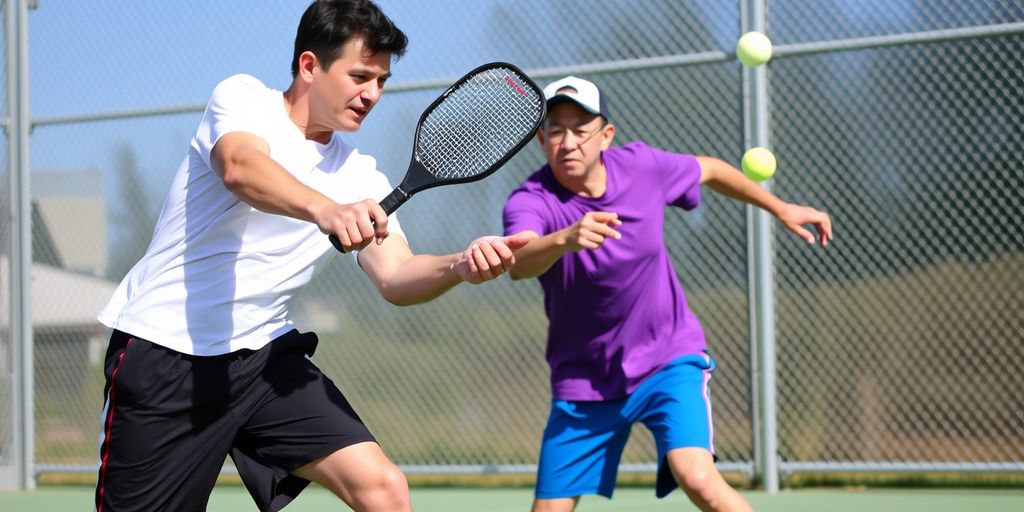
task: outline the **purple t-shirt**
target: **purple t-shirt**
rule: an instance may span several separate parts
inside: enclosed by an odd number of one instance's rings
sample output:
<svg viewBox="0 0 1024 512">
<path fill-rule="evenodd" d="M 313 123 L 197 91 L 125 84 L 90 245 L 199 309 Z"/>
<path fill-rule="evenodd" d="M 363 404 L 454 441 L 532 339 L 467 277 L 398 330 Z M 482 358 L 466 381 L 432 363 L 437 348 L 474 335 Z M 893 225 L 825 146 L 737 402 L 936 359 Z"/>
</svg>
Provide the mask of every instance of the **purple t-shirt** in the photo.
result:
<svg viewBox="0 0 1024 512">
<path fill-rule="evenodd" d="M 700 167 L 695 157 L 658 150 L 638 141 L 624 146 L 608 148 L 601 156 L 607 172 L 607 190 L 599 199 L 577 195 L 560 186 L 547 165 L 532 174 L 524 184 L 512 192 L 504 208 L 504 232 L 511 235 L 528 229 L 542 236 L 565 228 L 579 221 L 587 211 L 608 211 L 617 213 L 622 225 L 616 228 L 623 236 L 618 240 L 608 239 L 599 249 L 567 253 L 540 277 L 549 324 L 546 357 L 550 366 L 553 397 L 566 400 L 612 400 L 631 394 L 643 381 L 679 356 L 703 352 L 707 348 L 703 329 L 688 305 L 664 243 L 664 207 L 669 204 L 689 211 L 700 204 Z"/>
</svg>

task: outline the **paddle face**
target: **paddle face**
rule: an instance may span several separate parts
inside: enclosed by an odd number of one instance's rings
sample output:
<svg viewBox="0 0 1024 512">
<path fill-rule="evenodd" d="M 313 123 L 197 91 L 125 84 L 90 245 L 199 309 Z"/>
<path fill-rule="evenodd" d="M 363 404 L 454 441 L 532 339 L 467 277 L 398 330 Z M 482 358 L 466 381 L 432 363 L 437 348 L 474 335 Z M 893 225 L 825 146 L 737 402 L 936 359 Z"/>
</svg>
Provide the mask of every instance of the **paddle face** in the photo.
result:
<svg viewBox="0 0 1024 512">
<path fill-rule="evenodd" d="M 483 178 L 498 169 L 533 137 L 545 115 L 545 102 L 542 90 L 516 67 L 505 63 L 491 63 L 475 69 L 454 84 L 426 110 L 421 117 L 416 131 L 413 160 L 427 175 L 417 172 L 403 181 L 410 187 L 403 189 L 410 194 L 433 186 L 471 181 Z"/>
<path fill-rule="evenodd" d="M 546 115 L 546 102 L 541 88 L 519 69 L 509 63 L 493 62 L 476 68 L 455 82 L 423 112 L 417 124 L 412 159 L 403 181 L 379 204 L 390 215 L 416 192 L 437 186 L 476 181 L 496 171 L 532 139 Z M 343 252 L 340 241 L 332 234 L 331 241 L 338 250 Z"/>
</svg>

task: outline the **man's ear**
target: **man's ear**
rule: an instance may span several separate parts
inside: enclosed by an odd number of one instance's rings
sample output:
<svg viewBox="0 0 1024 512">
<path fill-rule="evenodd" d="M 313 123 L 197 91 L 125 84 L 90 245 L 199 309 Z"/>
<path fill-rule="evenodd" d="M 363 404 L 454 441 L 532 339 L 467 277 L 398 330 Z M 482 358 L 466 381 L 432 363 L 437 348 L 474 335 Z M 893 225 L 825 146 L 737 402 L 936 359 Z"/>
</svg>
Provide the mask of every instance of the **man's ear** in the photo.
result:
<svg viewBox="0 0 1024 512">
<path fill-rule="evenodd" d="M 602 128 L 602 132 L 601 136 L 602 140 L 602 151 L 608 149 L 611 145 L 613 141 L 615 133 L 615 127 L 612 123 L 608 123 Z"/>
<path fill-rule="evenodd" d="M 300 54 L 298 64 L 298 76 L 307 82 L 312 80 L 314 69 L 320 65 L 315 54 L 310 51 L 305 51 Z"/>
</svg>

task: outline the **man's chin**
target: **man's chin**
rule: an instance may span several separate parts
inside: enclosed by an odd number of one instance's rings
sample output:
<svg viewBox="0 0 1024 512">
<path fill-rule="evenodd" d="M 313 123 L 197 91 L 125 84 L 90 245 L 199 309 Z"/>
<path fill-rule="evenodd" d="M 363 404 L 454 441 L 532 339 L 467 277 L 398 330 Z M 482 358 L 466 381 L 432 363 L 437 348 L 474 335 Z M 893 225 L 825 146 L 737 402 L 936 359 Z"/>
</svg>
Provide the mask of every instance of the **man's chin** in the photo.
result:
<svg viewBox="0 0 1024 512">
<path fill-rule="evenodd" d="M 350 120 L 344 123 L 339 127 L 338 131 L 347 132 L 354 132 L 358 131 L 361 127 L 361 121 Z"/>
<path fill-rule="evenodd" d="M 574 164 L 564 164 L 559 167 L 560 173 L 566 176 L 573 177 L 577 177 L 583 175 L 583 169 L 580 165 Z"/>
</svg>

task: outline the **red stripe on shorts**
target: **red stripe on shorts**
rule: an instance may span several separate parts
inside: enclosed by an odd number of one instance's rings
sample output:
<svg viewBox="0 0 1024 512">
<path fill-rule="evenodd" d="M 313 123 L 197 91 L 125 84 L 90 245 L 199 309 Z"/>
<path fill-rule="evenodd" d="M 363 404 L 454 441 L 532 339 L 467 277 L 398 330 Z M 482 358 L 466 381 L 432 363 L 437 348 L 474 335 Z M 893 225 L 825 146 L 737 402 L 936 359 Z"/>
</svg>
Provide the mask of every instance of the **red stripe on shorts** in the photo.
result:
<svg viewBox="0 0 1024 512">
<path fill-rule="evenodd" d="M 107 400 L 108 404 L 108 411 L 104 429 L 105 450 L 102 456 L 99 478 L 99 497 L 97 505 L 97 512 L 103 512 L 103 496 L 104 492 L 105 476 L 110 449 L 110 438 L 115 407 L 115 379 L 125 356 L 128 347 L 135 340 L 131 337 L 126 344 L 124 349 L 118 358 L 118 362 L 111 375 L 110 389 Z"/>
</svg>

